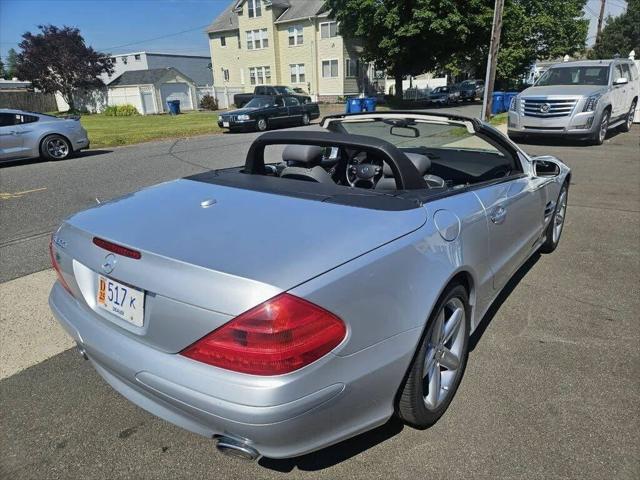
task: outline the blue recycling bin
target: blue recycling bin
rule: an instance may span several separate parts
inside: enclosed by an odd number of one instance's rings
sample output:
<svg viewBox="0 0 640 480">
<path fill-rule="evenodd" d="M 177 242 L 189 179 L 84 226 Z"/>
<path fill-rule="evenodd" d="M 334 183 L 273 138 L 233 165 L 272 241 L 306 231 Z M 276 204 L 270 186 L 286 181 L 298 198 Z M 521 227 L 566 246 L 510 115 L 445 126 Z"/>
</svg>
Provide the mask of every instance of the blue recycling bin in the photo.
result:
<svg viewBox="0 0 640 480">
<path fill-rule="evenodd" d="M 167 101 L 167 105 L 169 110 L 170 115 L 176 115 L 180 114 L 180 101 L 178 100 L 170 100 L 172 101 Z"/>
<path fill-rule="evenodd" d="M 374 112 L 376 111 L 377 99 L 374 97 L 369 97 L 364 99 L 364 106 L 366 111 L 369 112 Z"/>
<path fill-rule="evenodd" d="M 501 113 L 505 111 L 504 100 L 505 93 L 501 91 L 494 91 L 492 98 L 492 107 L 491 114 L 494 115 Z"/>
<path fill-rule="evenodd" d="M 358 98 L 350 98 L 348 102 L 349 104 L 348 109 L 348 113 L 359 113 L 363 111 L 362 99 Z"/>
<path fill-rule="evenodd" d="M 518 92 L 510 91 L 512 92 L 505 92 L 504 95 L 504 102 L 503 100 L 504 111 L 505 111 L 509 110 L 511 103 L 512 99 L 518 95 Z"/>
</svg>

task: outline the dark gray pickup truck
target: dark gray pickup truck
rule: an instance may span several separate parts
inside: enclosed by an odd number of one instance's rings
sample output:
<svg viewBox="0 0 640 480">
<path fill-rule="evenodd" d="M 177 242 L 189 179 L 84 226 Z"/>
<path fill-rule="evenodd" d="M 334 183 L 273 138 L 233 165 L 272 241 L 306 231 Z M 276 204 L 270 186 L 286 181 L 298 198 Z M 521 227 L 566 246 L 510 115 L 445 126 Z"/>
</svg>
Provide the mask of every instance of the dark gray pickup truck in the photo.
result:
<svg viewBox="0 0 640 480">
<path fill-rule="evenodd" d="M 307 125 L 312 121 L 320 116 L 318 103 L 300 103 L 297 95 L 259 95 L 254 97 L 241 109 L 231 111 L 220 114 L 218 120 L 219 127 L 231 130 L 251 130 L 264 131 L 268 129 L 282 126 Z"/>
<path fill-rule="evenodd" d="M 298 99 L 301 104 L 311 103 L 312 99 L 308 96 L 299 94 L 287 86 L 257 85 L 254 90 L 254 93 L 243 93 L 234 95 L 234 103 L 237 108 L 241 108 L 256 96 L 269 95 L 283 95 L 292 96 Z"/>
</svg>

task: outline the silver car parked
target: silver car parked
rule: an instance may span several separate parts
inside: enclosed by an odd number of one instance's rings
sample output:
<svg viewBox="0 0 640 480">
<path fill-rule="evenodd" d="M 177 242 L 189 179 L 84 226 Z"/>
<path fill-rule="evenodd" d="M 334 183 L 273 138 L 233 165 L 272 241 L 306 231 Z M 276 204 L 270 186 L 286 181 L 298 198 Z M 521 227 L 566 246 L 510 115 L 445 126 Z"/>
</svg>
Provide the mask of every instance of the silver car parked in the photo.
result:
<svg viewBox="0 0 640 480">
<path fill-rule="evenodd" d="M 64 160 L 82 149 L 89 148 L 89 140 L 86 131 L 77 119 L 65 119 L 40 113 L 8 109 L 0 109 L 0 161 L 39 157 L 48 160 Z"/>
<path fill-rule="evenodd" d="M 265 133 L 253 142 L 242 167 L 206 172 L 148 188 L 69 217 L 54 234 L 50 245 L 52 263 L 58 275 L 49 300 L 53 313 L 102 377 L 130 401 L 172 423 L 215 440 L 219 450 L 248 458 L 296 456 L 325 447 L 385 423 L 393 414 L 419 429 L 433 424 L 444 414 L 460 384 L 468 357 L 469 337 L 508 280 L 534 252 L 555 250 L 565 221 L 570 169 L 555 157 L 530 157 L 501 133 L 478 120 L 448 115 L 386 112 L 334 116 L 323 119 L 324 131 L 289 131 Z"/>
</svg>

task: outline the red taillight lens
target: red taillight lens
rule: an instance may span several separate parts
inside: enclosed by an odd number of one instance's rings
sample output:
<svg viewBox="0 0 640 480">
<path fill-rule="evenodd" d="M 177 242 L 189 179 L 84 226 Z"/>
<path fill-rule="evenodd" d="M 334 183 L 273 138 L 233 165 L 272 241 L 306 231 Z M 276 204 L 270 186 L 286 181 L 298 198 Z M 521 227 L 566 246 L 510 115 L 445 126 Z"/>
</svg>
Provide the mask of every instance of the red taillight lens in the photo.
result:
<svg viewBox="0 0 640 480">
<path fill-rule="evenodd" d="M 288 373 L 308 365 L 326 354 L 338 345 L 346 336 L 346 328 L 341 319 L 329 312 L 307 301 L 286 293 L 277 296 L 242 314 L 185 349 L 181 354 L 195 360 L 229 370 L 258 375 L 275 375 Z"/>
<path fill-rule="evenodd" d="M 62 274 L 58 261 L 55 250 L 54 252 L 53 240 L 53 236 L 50 240 L 49 247 L 50 258 L 52 266 L 56 272 L 58 280 L 63 287 L 73 296 L 74 294 L 65 280 Z"/>
<path fill-rule="evenodd" d="M 108 241 L 97 237 L 93 237 L 93 243 L 99 247 L 111 252 L 130 258 L 135 259 L 139 259 L 142 257 L 140 252 Z"/>
</svg>

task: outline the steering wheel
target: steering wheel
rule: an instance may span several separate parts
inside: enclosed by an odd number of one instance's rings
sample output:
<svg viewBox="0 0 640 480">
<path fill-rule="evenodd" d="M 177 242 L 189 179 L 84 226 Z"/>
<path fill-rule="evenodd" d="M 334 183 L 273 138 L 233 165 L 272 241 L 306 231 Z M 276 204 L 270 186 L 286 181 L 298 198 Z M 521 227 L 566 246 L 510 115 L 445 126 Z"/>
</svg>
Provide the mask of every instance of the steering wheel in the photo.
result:
<svg viewBox="0 0 640 480">
<path fill-rule="evenodd" d="M 346 170 L 346 177 L 347 181 L 351 187 L 363 187 L 374 188 L 376 184 L 382 175 L 383 169 L 382 161 L 374 159 L 370 162 L 367 162 L 367 156 L 366 152 L 359 152 L 347 161 Z"/>
</svg>

